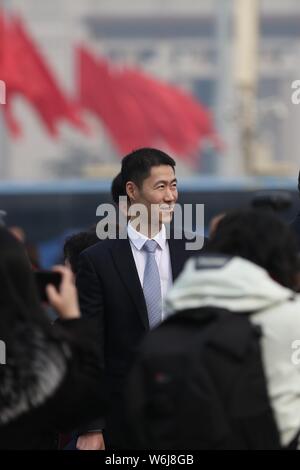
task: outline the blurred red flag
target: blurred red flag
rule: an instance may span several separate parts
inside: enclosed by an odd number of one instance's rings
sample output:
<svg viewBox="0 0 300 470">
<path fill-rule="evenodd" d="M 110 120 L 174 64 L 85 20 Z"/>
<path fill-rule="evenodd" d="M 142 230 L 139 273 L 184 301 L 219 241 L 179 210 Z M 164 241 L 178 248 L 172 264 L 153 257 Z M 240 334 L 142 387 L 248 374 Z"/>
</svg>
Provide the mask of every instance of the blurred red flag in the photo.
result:
<svg viewBox="0 0 300 470">
<path fill-rule="evenodd" d="M 189 93 L 179 88 L 147 75 L 140 70 L 134 69 L 126 69 L 123 73 L 123 82 L 130 86 L 132 91 L 141 105 L 145 114 L 147 114 L 152 123 L 156 137 L 166 141 L 171 149 L 181 156 L 184 160 L 194 163 L 202 143 L 204 139 L 208 140 L 216 147 L 221 148 L 221 142 L 216 133 L 213 123 L 213 119 L 210 111 L 206 108 Z"/>
<path fill-rule="evenodd" d="M 11 110 L 11 105 L 10 98 L 12 91 L 17 89 L 21 85 L 13 58 L 10 53 L 11 46 L 10 41 L 11 39 L 9 25 L 7 20 L 0 11 L 0 79 L 4 81 L 6 86 L 6 105 L 1 107 L 8 127 L 13 135 L 20 135 L 21 131 L 21 127 L 17 120 L 14 117 Z"/>
<path fill-rule="evenodd" d="M 148 145 L 151 140 L 150 134 L 141 108 L 131 97 L 126 91 L 123 85 L 120 73 L 117 69 L 110 66 L 105 60 L 96 58 L 88 51 L 84 48 L 78 48 L 77 52 L 78 56 L 79 72 L 79 102 L 81 106 L 95 113 L 102 121 L 121 153 L 126 153 L 134 148 Z"/>
<path fill-rule="evenodd" d="M 198 144 L 199 138 L 199 132 L 196 131 L 193 121 L 187 112 L 187 106 L 184 100 L 180 100 L 176 89 L 172 90 L 171 86 L 149 77 L 139 70 L 130 70 L 126 69 L 123 78 L 126 83 L 131 84 L 132 89 L 136 96 L 136 98 L 142 107 L 144 112 L 152 123 L 153 134 L 153 138 L 167 144 L 169 148 L 187 160 L 193 160 L 191 152 Z"/>
<path fill-rule="evenodd" d="M 80 48 L 78 50 L 80 84 L 79 88 L 80 104 L 96 114 L 103 122 L 122 153 L 126 153 L 134 148 L 145 146 L 155 146 L 170 149 L 189 163 L 196 163 L 203 139 L 210 139 L 215 145 L 216 139 L 211 113 L 190 95 L 176 87 L 149 76 L 137 69 L 126 68 L 121 70 L 102 59 L 96 58 L 86 49 Z"/>
<path fill-rule="evenodd" d="M 3 41 L 0 53 L 0 76 L 6 82 L 7 96 L 7 109 L 5 109 L 5 113 L 8 125 L 13 135 L 21 130 L 12 114 L 11 107 L 11 100 L 14 95 L 19 94 L 26 98 L 35 109 L 39 115 L 50 134 L 54 136 L 58 134 L 58 124 L 63 120 L 84 131 L 88 130 L 80 116 L 78 108 L 66 96 L 59 86 L 57 82 L 34 43 L 25 31 L 20 20 L 15 18 L 8 23 L 2 16 L 3 34 Z"/>
</svg>

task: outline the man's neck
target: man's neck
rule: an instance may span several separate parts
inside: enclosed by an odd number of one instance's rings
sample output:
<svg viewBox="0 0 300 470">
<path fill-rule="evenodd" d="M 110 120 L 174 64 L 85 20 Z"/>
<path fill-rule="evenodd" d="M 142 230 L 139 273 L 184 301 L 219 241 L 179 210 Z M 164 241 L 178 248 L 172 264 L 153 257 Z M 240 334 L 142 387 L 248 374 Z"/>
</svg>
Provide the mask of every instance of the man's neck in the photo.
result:
<svg viewBox="0 0 300 470">
<path fill-rule="evenodd" d="M 147 225 L 140 223 L 136 226 L 134 221 L 136 220 L 133 218 L 129 220 L 135 230 L 150 239 L 152 239 L 161 231 L 162 227 L 162 223 L 159 223 L 159 225 L 155 225 L 151 224 Z"/>
</svg>

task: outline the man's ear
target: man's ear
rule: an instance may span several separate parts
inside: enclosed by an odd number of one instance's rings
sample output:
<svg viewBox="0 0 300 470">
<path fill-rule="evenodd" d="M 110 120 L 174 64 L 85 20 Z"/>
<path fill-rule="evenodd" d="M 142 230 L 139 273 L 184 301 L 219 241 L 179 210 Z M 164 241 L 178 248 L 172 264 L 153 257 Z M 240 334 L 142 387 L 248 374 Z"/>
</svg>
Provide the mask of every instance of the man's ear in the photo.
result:
<svg viewBox="0 0 300 470">
<path fill-rule="evenodd" d="M 131 181 L 128 181 L 126 184 L 126 191 L 128 198 L 129 196 L 130 201 L 135 201 L 137 196 L 137 187 L 135 183 Z"/>
</svg>

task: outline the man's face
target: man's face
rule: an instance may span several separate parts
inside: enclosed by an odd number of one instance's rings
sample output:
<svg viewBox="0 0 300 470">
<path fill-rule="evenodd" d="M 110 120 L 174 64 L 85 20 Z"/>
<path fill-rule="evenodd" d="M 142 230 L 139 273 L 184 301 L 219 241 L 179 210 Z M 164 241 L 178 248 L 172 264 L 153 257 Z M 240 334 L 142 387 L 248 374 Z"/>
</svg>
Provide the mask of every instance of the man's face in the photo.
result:
<svg viewBox="0 0 300 470">
<path fill-rule="evenodd" d="M 169 223 L 172 219 L 174 207 L 178 197 L 177 186 L 177 182 L 173 168 L 168 165 L 159 165 L 151 168 L 150 175 L 143 181 L 141 189 L 133 184 L 133 191 L 132 193 L 133 197 L 130 196 L 132 203 L 143 204 L 146 208 L 149 216 L 150 216 L 152 207 L 152 216 L 154 213 L 154 219 L 159 221 L 159 223 Z"/>
</svg>

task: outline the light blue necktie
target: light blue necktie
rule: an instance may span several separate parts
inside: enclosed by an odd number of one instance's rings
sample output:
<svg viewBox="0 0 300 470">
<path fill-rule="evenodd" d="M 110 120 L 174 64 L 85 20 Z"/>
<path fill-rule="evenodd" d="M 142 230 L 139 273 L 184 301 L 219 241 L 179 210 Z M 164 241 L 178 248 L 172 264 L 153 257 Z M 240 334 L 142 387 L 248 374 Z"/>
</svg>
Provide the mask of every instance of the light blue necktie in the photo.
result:
<svg viewBox="0 0 300 470">
<path fill-rule="evenodd" d="M 149 323 L 151 329 L 158 325 L 162 320 L 162 304 L 161 285 L 159 272 L 157 264 L 155 257 L 155 251 L 158 245 L 155 240 L 147 240 L 143 246 L 143 250 L 146 251 L 146 255 L 147 255 L 145 267 L 143 283 L 143 290 L 146 303 L 147 307 Z"/>
</svg>

